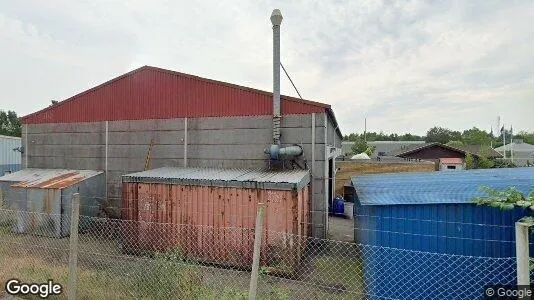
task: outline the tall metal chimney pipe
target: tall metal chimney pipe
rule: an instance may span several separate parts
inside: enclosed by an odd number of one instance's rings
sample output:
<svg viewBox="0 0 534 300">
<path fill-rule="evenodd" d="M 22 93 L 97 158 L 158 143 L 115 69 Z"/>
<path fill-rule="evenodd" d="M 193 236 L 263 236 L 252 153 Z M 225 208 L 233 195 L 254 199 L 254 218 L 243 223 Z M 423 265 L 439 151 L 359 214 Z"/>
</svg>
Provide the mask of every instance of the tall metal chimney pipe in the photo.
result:
<svg viewBox="0 0 534 300">
<path fill-rule="evenodd" d="M 271 15 L 270 19 L 272 23 L 273 27 L 273 140 L 274 144 L 280 145 L 280 122 L 281 118 L 280 107 L 280 26 L 283 18 L 280 9 L 274 9 Z"/>
</svg>

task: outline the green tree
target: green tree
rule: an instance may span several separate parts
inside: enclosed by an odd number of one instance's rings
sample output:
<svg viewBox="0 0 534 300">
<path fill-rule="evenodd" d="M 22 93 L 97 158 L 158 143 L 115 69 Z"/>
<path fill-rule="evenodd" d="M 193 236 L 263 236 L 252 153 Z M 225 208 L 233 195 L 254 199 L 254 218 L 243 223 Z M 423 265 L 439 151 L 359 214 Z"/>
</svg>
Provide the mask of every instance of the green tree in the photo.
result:
<svg viewBox="0 0 534 300">
<path fill-rule="evenodd" d="M 521 131 L 516 135 L 514 135 L 514 138 L 523 139 L 524 142 L 529 144 L 533 144 L 534 146 L 534 132 Z"/>
<path fill-rule="evenodd" d="M 376 146 L 372 145 L 368 145 L 367 150 L 366 148 L 365 152 L 368 156 L 372 156 L 374 153 L 376 149 Z"/>
<path fill-rule="evenodd" d="M 446 145 L 454 148 L 458 148 L 464 145 L 465 144 L 461 141 L 460 141 L 452 140 L 454 141 L 450 141 L 446 143 Z"/>
<path fill-rule="evenodd" d="M 368 145 L 367 144 L 362 138 L 355 140 L 353 145 L 351 146 L 351 150 L 353 154 L 359 154 L 364 152 L 368 149 Z"/>
<path fill-rule="evenodd" d="M 356 133 L 350 133 L 349 135 L 345 135 L 344 138 L 345 141 L 355 141 L 359 139 L 360 139 L 360 135 Z"/>
<path fill-rule="evenodd" d="M 525 195 L 514 187 L 509 187 L 503 190 L 499 190 L 483 186 L 479 189 L 486 194 L 479 197 L 475 197 L 471 200 L 477 205 L 495 207 L 504 210 L 510 210 L 516 208 L 528 209 L 530 211 L 534 211 L 534 187 L 528 195 Z M 534 218 L 531 216 L 526 216 L 517 221 L 527 224 L 532 230 L 534 224 Z M 529 260 L 530 262 L 529 267 L 531 271 L 534 270 L 534 260 L 531 256 Z"/>
<path fill-rule="evenodd" d="M 3 135 L 13 136 L 20 137 L 21 135 L 22 129 L 21 124 L 18 118 L 16 113 L 13 111 L 8 111 L 6 112 L 2 110 L 0 110 L 0 134 Z"/>
<path fill-rule="evenodd" d="M 402 134 L 404 135 L 399 136 L 399 140 L 404 141 L 418 141 L 425 140 L 425 138 L 421 136 L 415 135 L 408 133 Z"/>
<path fill-rule="evenodd" d="M 489 134 L 485 131 L 481 130 L 476 127 L 473 127 L 473 128 L 463 131 L 461 138 L 464 144 L 469 145 L 490 145 L 491 141 L 491 138 Z"/>
<path fill-rule="evenodd" d="M 480 189 L 485 194 L 482 196 L 472 198 L 473 202 L 478 205 L 483 205 L 500 208 L 501 209 L 512 209 L 516 207 L 527 208 L 534 210 L 534 189 L 528 195 L 524 195 L 518 190 L 514 187 L 509 187 L 503 190 L 498 190 L 494 189 L 484 186 L 480 187 Z"/>
<path fill-rule="evenodd" d="M 449 129 L 441 127 L 434 127 L 430 129 L 427 132 L 425 140 L 428 143 L 435 142 L 443 144 L 445 144 L 453 140 L 461 140 L 461 133 L 457 131 L 453 131 Z"/>
<path fill-rule="evenodd" d="M 365 139 L 367 142 L 372 141 L 419 141 L 424 140 L 424 136 L 415 135 L 410 133 L 406 133 L 401 135 L 394 133 L 389 134 L 382 132 L 367 132 L 365 135 Z M 345 141 L 355 141 L 358 139 L 364 139 L 364 134 L 353 133 L 344 136 L 343 139 Z"/>
<path fill-rule="evenodd" d="M 492 161 L 494 160 L 488 158 L 487 150 L 486 149 L 482 149 L 480 152 L 478 160 L 477 168 L 481 169 L 485 169 L 492 168 L 495 166 L 495 161 Z"/>
<path fill-rule="evenodd" d="M 475 161 L 473 155 L 471 153 L 467 153 L 465 159 L 466 169 L 474 169 L 475 167 Z"/>
</svg>

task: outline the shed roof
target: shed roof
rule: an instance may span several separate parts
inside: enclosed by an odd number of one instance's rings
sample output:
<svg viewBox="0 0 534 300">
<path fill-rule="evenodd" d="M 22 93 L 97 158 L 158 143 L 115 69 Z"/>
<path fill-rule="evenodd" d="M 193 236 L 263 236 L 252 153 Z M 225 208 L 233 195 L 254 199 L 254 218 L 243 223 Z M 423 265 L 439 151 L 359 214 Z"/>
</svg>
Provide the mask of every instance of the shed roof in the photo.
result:
<svg viewBox="0 0 534 300">
<path fill-rule="evenodd" d="M 520 143 L 507 144 L 494 149 L 499 152 L 514 150 L 514 152 L 523 152 L 521 151 L 528 152 L 533 152 L 534 154 L 534 145 L 529 144 L 524 142 Z"/>
<path fill-rule="evenodd" d="M 401 157 L 424 150 L 425 149 L 433 147 L 439 147 L 443 148 L 460 153 L 464 155 L 469 153 L 475 156 L 480 156 L 484 154 L 491 158 L 499 158 L 503 156 L 489 146 L 475 145 L 465 145 L 454 147 L 435 142 L 430 143 L 415 145 L 402 149 L 393 154 L 396 156 Z"/>
<path fill-rule="evenodd" d="M 164 167 L 155 169 L 123 175 L 123 182 L 161 183 L 170 184 L 188 185 L 223 186 L 246 188 L 252 188 L 281 189 L 286 190 L 299 189 L 308 184 L 310 180 L 309 172 L 304 170 L 293 170 L 275 171 L 256 169 L 231 169 L 209 168 L 189 168 Z"/>
<path fill-rule="evenodd" d="M 497 189 L 504 189 L 513 185 L 523 193 L 529 193 L 534 186 L 534 168 L 503 168 L 501 169 L 490 169 L 468 170 L 449 172 L 427 172 L 368 175 L 356 176 L 351 178 L 354 187 L 359 201 L 363 205 L 384 205 L 407 204 L 429 204 L 452 203 L 470 203 L 473 197 L 484 195 L 480 190 L 481 185 Z"/>
<path fill-rule="evenodd" d="M 25 169 L 0 177 L 0 182 L 13 182 L 12 187 L 33 188 L 38 188 L 61 189 L 72 185 L 83 180 L 103 173 L 102 171 L 86 170 L 51 169 Z"/>
<path fill-rule="evenodd" d="M 95 87 L 21 118 L 23 124 L 90 122 L 104 121 L 178 118 L 272 115 L 272 93 L 260 90 L 165 69 L 149 66 L 144 66 L 122 75 Z M 282 115 L 295 114 L 326 113 L 334 125 L 337 134 L 342 137 L 337 121 L 330 105 L 318 102 L 287 96 L 281 95 L 281 111 Z"/>
</svg>

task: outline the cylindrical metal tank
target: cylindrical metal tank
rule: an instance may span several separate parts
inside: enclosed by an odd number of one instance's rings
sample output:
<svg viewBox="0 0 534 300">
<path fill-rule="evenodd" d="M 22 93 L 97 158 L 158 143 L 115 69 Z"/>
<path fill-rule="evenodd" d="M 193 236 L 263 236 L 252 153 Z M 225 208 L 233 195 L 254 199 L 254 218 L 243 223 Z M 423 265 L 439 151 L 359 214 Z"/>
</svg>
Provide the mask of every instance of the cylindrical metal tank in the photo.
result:
<svg viewBox="0 0 534 300">
<path fill-rule="evenodd" d="M 236 267 L 250 267 L 252 260 L 255 220 L 258 203 L 265 203 L 266 207 L 264 225 L 265 230 L 262 246 L 262 261 L 274 269 L 283 272 L 291 272 L 298 263 L 304 250 L 309 220 L 309 197 L 308 193 L 309 175 L 308 171 L 282 171 L 234 170 L 187 168 L 161 168 L 123 176 L 122 219 L 131 220 L 124 229 L 124 248 L 132 252 L 177 251 L 189 259 Z"/>
</svg>

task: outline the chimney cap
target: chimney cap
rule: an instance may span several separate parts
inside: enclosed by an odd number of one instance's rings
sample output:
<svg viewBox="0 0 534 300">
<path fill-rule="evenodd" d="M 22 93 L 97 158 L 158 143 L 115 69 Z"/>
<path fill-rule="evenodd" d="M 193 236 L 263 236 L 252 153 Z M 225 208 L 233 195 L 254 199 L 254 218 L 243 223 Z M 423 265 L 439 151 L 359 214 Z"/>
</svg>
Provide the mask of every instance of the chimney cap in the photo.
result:
<svg viewBox="0 0 534 300">
<path fill-rule="evenodd" d="M 274 9 L 271 15 L 270 19 L 273 25 L 274 26 L 278 25 L 278 27 L 281 23 L 283 18 L 280 10 L 278 9 Z"/>
</svg>

